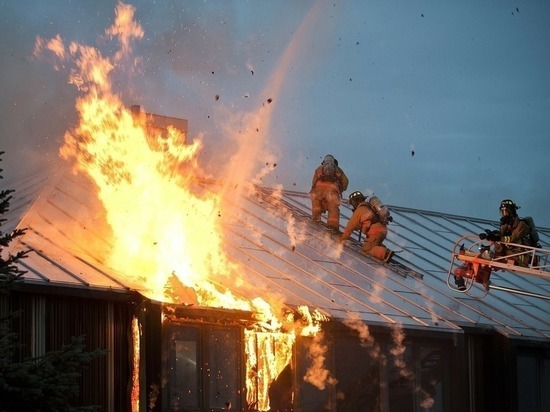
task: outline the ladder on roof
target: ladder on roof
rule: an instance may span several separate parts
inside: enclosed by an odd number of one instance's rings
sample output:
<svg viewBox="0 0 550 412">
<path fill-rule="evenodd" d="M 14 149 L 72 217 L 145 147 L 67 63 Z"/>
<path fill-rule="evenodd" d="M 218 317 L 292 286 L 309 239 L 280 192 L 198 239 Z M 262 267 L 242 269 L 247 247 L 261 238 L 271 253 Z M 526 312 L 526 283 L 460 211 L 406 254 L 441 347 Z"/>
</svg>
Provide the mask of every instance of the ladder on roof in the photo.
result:
<svg viewBox="0 0 550 412">
<path fill-rule="evenodd" d="M 305 211 L 301 208 L 279 197 L 275 198 L 272 195 L 275 190 L 258 186 L 255 186 L 257 196 L 264 201 L 267 202 L 276 207 L 282 204 L 296 217 L 304 221 L 307 221 L 311 223 L 312 227 L 316 227 L 326 232 L 329 230 L 323 222 L 316 224 L 311 221 L 311 214 Z M 362 250 L 362 245 L 360 238 L 357 240 L 349 238 L 347 246 L 366 258 L 382 265 L 389 267 L 396 273 L 403 277 L 411 276 L 419 279 L 423 279 L 423 275 L 408 266 L 409 262 L 399 256 L 400 261 L 396 261 L 397 253 L 390 262 L 384 262 L 366 254 Z M 298 195 L 302 194 L 298 192 L 289 192 Z"/>
</svg>

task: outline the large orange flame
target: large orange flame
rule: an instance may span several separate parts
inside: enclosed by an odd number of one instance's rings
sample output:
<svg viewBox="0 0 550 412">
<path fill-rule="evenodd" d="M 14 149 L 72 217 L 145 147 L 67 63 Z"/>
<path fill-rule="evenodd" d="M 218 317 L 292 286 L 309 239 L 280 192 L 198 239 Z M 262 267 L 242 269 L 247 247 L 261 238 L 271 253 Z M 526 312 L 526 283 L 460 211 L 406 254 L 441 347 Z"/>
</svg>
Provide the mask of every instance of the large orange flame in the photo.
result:
<svg viewBox="0 0 550 412">
<path fill-rule="evenodd" d="M 66 133 L 60 153 L 63 158 L 75 160 L 75 168 L 89 176 L 96 185 L 98 196 L 104 207 L 106 220 L 112 232 L 113 246 L 105 261 L 110 267 L 132 279 L 150 297 L 163 301 L 172 300 L 165 294 L 167 282 L 174 275 L 181 284 L 194 290 L 197 297 L 187 297 L 186 303 L 197 303 L 207 306 L 227 307 L 251 310 L 249 301 L 237 298 L 228 290 L 219 291 L 215 283 L 216 277 L 232 275 L 236 268 L 227 259 L 222 249 L 219 222 L 219 196 L 207 193 L 201 193 L 197 186 L 192 190 L 192 182 L 201 175 L 197 162 L 197 154 L 201 146 L 200 139 L 187 145 L 185 133 L 170 126 L 165 134 L 146 126 L 147 118 L 132 115 L 117 95 L 112 92 L 111 73 L 131 51 L 131 40 L 144 36 L 141 27 L 133 21 L 134 7 L 118 3 L 115 23 L 105 31 L 107 36 L 117 38 L 120 49 L 110 58 L 104 56 L 95 48 L 74 43 L 66 47 L 59 36 L 49 41 L 37 40 L 37 50 L 46 49 L 55 53 L 61 60 L 74 59 L 77 68 L 71 72 L 70 83 L 75 84 L 83 93 L 76 105 L 80 120 L 79 125 Z"/>
<path fill-rule="evenodd" d="M 136 124 L 131 114 L 114 95 L 96 95 L 92 93 L 79 100 L 78 105 L 81 121 L 80 126 L 66 134 L 61 153 L 64 158 L 74 157 L 78 168 L 86 172 L 97 185 L 99 197 L 106 211 L 106 219 L 113 233 L 113 247 L 108 259 L 109 266 L 132 277 L 158 300 L 165 300 L 164 288 L 169 277 L 173 274 L 186 286 L 202 291 L 198 296 L 199 303 L 209 305 L 208 299 L 217 299 L 220 307 L 239 307 L 238 302 L 226 293 L 216 293 L 210 282 L 203 282 L 210 277 L 231 274 L 234 269 L 222 252 L 219 223 L 219 200 L 215 195 L 195 193 L 188 187 L 198 171 L 195 158 L 200 142 L 186 145 L 182 133 L 171 127 L 168 136 L 148 136 L 144 124 Z"/>
<path fill-rule="evenodd" d="M 112 91 L 111 75 L 130 53 L 132 40 L 143 37 L 143 30 L 133 20 L 134 10 L 132 6 L 118 3 L 115 23 L 105 31 L 106 36 L 117 39 L 120 48 L 111 58 L 103 56 L 99 50 L 72 42 L 67 48 L 59 35 L 48 41 L 37 38 L 35 54 L 50 50 L 60 62 L 74 61 L 77 68 L 71 71 L 70 80 L 82 93 L 76 104 L 80 124 L 66 132 L 60 154 L 62 158 L 74 161 L 75 171 L 86 174 L 97 187 L 97 195 L 103 206 L 113 245 L 105 259 L 105 264 L 138 285 L 142 294 L 159 301 L 255 311 L 259 328 L 247 335 L 248 374 L 247 387 L 265 411 L 267 406 L 267 384 L 289 363 L 296 334 L 315 337 L 325 316 L 304 306 L 298 308 L 299 320 L 280 318 L 282 311 L 274 308 L 261 297 L 249 300 L 234 295 L 223 279 L 232 279 L 237 287 L 239 269 L 224 253 L 220 213 L 222 197 L 226 190 L 215 193 L 204 190 L 198 182 L 203 174 L 196 159 L 201 147 L 200 138 L 188 143 L 186 133 L 170 126 L 165 133 L 148 126 L 147 116 L 137 116 L 123 104 L 119 96 Z M 314 372 L 308 372 L 308 381 L 326 381 L 329 373 L 323 368 L 324 356 L 320 355 L 315 358 Z M 239 178 L 244 179 L 249 172 L 249 165 L 240 170 Z M 263 116 L 250 116 L 252 120 L 259 121 Z M 289 231 L 293 245 L 297 238 Z M 261 376 L 252 376 L 253 369 Z M 270 331 L 264 335 L 258 330 Z"/>
</svg>

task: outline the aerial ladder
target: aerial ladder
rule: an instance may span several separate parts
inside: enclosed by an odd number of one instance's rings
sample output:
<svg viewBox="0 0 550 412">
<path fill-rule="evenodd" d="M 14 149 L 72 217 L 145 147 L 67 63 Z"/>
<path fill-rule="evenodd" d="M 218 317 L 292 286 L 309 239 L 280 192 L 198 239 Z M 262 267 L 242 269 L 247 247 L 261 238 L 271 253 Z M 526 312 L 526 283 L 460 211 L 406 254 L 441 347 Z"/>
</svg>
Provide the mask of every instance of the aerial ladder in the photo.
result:
<svg viewBox="0 0 550 412">
<path fill-rule="evenodd" d="M 550 280 L 550 250 L 538 247 L 534 247 L 521 244 L 482 240 L 478 235 L 471 234 L 462 237 L 456 241 L 453 247 L 447 279 L 447 286 L 456 292 L 468 294 L 474 297 L 485 297 L 491 289 L 500 290 L 518 294 L 550 300 L 550 295 L 499 285 L 491 280 L 491 274 L 498 271 L 507 272 L 511 275 L 535 277 Z"/>
</svg>

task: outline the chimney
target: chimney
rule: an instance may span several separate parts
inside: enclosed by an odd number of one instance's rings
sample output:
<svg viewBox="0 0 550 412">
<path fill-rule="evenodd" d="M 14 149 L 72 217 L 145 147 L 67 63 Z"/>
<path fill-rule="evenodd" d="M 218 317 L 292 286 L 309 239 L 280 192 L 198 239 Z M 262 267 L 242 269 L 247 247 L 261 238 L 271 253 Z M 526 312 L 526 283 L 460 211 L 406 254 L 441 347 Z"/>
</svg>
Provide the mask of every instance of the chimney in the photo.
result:
<svg viewBox="0 0 550 412">
<path fill-rule="evenodd" d="M 168 127 L 171 126 L 180 131 L 183 135 L 184 140 L 183 143 L 185 143 L 187 139 L 188 127 L 188 119 L 165 116 L 151 113 L 147 113 L 141 110 L 141 105 L 132 105 L 130 108 L 131 113 L 134 120 L 138 119 L 144 122 L 147 132 L 154 134 L 161 134 L 161 136 L 166 137 Z"/>
</svg>

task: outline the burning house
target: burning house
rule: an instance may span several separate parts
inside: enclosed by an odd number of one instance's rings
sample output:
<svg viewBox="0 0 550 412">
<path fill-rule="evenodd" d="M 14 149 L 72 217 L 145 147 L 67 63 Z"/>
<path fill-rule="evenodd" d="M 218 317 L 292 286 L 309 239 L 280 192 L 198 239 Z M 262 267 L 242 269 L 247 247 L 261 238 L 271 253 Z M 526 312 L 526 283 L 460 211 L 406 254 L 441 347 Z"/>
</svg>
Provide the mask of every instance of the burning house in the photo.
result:
<svg viewBox="0 0 550 412">
<path fill-rule="evenodd" d="M 17 192 L 5 228 L 28 228 L 5 252 L 30 251 L 17 265 L 27 273 L 8 298 L 2 297 L 2 308 L 23 311 L 15 326 L 26 356 L 37 356 L 60 347 L 74 336 L 85 335 L 87 348 L 108 350 L 81 373 L 78 405 L 99 405 L 103 411 L 354 411 L 540 411 L 549 409 L 550 355 L 550 285 L 547 279 L 495 272 L 492 283 L 507 286 L 483 296 L 458 293 L 447 286 L 450 252 L 456 239 L 467 233 L 478 233 L 498 222 L 388 205 L 394 218 L 386 244 L 397 253 L 390 263 L 381 263 L 361 254 L 357 243 L 338 244 L 321 226 L 312 224 L 308 193 L 263 187 L 250 178 L 253 165 L 240 163 L 236 174 L 221 180 L 210 177 L 199 168 L 200 141 L 188 141 L 186 120 L 148 114 L 136 106 L 128 110 L 111 88 L 110 73 L 129 50 L 130 40 L 144 36 L 140 26 L 122 15 L 133 10 L 121 3 L 116 11 L 119 21 L 105 32 L 112 37 L 119 36 L 120 49 L 110 60 L 93 48 L 73 43 L 66 47 L 60 38 L 37 40 L 37 51 L 48 51 L 68 65 L 75 60 L 70 80 L 83 94 L 75 103 L 80 123 L 66 132 L 59 153 L 72 170 L 59 170 L 51 180 L 40 172 L 12 185 Z M 249 146 L 255 149 L 268 118 L 251 120 Z M 550 229 L 538 228 L 543 247 L 550 245 Z M 351 217 L 351 208 L 341 205 L 342 223 Z M 238 152 L 234 159 L 256 159 Z"/>
<path fill-rule="evenodd" d="M 550 338 L 549 306 L 550 286 L 546 280 L 501 273 L 494 274 L 494 284 L 504 283 L 526 292 L 522 295 L 493 290 L 484 298 L 458 294 L 446 285 L 450 249 L 459 236 L 496 226 L 497 222 L 393 206 L 389 207 L 394 218 L 386 244 L 397 252 L 392 262 L 384 264 L 363 256 L 354 241 L 342 247 L 321 227 L 311 223 L 308 194 L 253 186 L 212 205 L 207 202 L 224 188 L 220 181 L 196 178 L 184 180 L 184 197 L 172 190 L 168 199 L 153 199 L 158 211 L 154 214 L 147 199 L 160 195 L 150 186 L 163 186 L 154 176 L 140 177 L 122 173 L 128 165 L 110 158 L 114 167 L 105 181 L 93 180 L 93 166 L 88 173 L 59 173 L 52 182 L 36 174 L 20 184 L 7 224 L 29 229 L 9 251 L 30 250 L 28 257 L 18 263 L 26 275 L 9 299 L 9 308 L 24 310 L 17 327 L 28 357 L 56 349 L 73 336 L 85 335 L 88 349 L 107 349 L 109 354 L 97 360 L 82 374 L 79 404 L 97 404 L 107 411 L 133 410 L 190 411 L 382 411 L 415 410 L 420 411 L 543 410 L 549 403 L 547 391 Z M 172 134 L 185 141 L 186 123 L 179 120 L 179 131 L 167 126 L 170 118 L 148 115 L 133 106 L 126 130 L 138 122 L 164 139 Z M 550 229 L 539 228 L 542 244 L 549 246 Z M 133 171 L 139 171 L 151 159 L 137 157 Z M 342 205 L 342 222 L 351 217 L 351 209 Z M 198 227 L 193 220 L 208 218 L 216 223 L 202 221 Z M 174 180 L 173 170 L 160 170 Z M 192 219 L 178 223 L 182 213 Z M 107 154 L 117 150 L 110 143 Z"/>
</svg>

